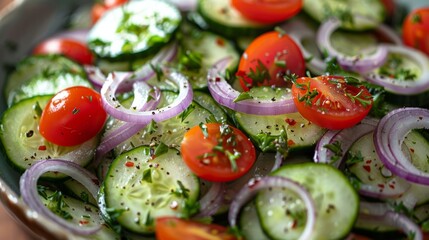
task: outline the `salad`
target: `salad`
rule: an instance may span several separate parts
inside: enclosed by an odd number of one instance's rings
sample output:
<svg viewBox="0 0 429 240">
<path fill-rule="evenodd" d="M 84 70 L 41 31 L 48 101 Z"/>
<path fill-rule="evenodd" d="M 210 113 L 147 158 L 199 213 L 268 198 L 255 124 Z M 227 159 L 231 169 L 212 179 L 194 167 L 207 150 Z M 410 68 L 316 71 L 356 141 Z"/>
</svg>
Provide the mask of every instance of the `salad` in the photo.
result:
<svg viewBox="0 0 429 240">
<path fill-rule="evenodd" d="M 9 162 L 20 174 L 20 193 L 24 203 L 79 238 L 88 239 L 284 239 L 423 239 L 429 228 L 429 153 L 429 113 L 427 101 L 429 89 L 429 7 L 416 9 L 402 17 L 395 16 L 395 2 L 366 0 L 355 2 L 324 0 L 261 1 L 239 0 L 164 1 L 160 0 L 105 0 L 93 4 L 90 10 L 77 13 L 89 21 L 70 20 L 71 27 L 39 43 L 30 55 L 20 61 L 9 75 L 3 90 L 8 107 L 1 117 L 0 138 Z"/>
</svg>

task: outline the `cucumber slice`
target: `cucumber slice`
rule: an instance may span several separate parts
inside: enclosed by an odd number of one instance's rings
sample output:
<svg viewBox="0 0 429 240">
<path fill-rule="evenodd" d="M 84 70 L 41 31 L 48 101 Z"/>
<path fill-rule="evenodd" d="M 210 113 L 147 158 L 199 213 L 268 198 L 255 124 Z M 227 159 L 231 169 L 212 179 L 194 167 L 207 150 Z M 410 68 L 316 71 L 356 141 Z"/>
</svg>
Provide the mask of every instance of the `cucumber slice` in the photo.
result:
<svg viewBox="0 0 429 240">
<path fill-rule="evenodd" d="M 109 169 L 104 185 L 104 195 L 107 209 L 115 209 L 120 215 L 116 220 L 121 225 L 128 230 L 139 233 L 153 233 L 154 229 L 154 218 L 168 215 L 175 216 L 184 216 L 189 213 L 187 208 L 196 204 L 199 194 L 199 183 L 198 179 L 188 168 L 183 161 L 179 152 L 175 149 L 168 149 L 168 151 L 153 158 L 153 149 L 145 146 L 141 146 L 121 155 L 116 158 Z"/>
<path fill-rule="evenodd" d="M 202 18 L 205 20 L 210 30 L 224 36 L 228 38 L 233 38 L 245 35 L 246 36 L 255 36 L 270 30 L 274 28 L 274 25 L 269 25 L 263 24 L 247 19 L 240 14 L 237 10 L 232 7 L 229 0 L 199 0 L 198 7 L 197 9 Z"/>
<path fill-rule="evenodd" d="M 52 95 L 66 88 L 74 86 L 84 86 L 92 88 L 91 83 L 85 78 L 80 75 L 63 72 L 58 72 L 51 74 L 44 74 L 38 75 L 30 79 L 19 88 L 12 92 L 11 91 L 12 104 L 20 101 L 24 99 L 40 95 Z"/>
<path fill-rule="evenodd" d="M 204 92 L 198 91 L 194 91 L 194 95 L 193 98 L 195 102 L 212 113 L 217 121 L 220 122 L 226 121 L 228 117 L 227 116 L 224 110 L 219 105 L 211 96 L 211 95 Z"/>
<path fill-rule="evenodd" d="M 316 223 L 313 235 L 311 239 L 341 239 L 347 235 L 353 226 L 358 214 L 359 208 L 359 199 L 357 194 L 353 187 L 345 176 L 337 169 L 329 165 L 314 163 L 302 163 L 298 164 L 289 164 L 282 167 L 272 173 L 271 175 L 285 177 L 302 184 L 309 191 L 315 202 L 317 214 Z M 302 200 L 296 197 L 292 193 L 273 189 L 260 192 L 255 200 L 260 221 L 265 233 L 271 237 L 277 239 L 290 239 L 299 235 L 306 218 Z"/>
<path fill-rule="evenodd" d="M 214 117 L 212 113 L 198 105 L 197 103 L 193 102 L 185 111 L 177 116 L 162 122 L 155 123 L 154 125 L 145 127 L 126 141 L 118 145 L 114 150 L 116 155 L 133 148 L 137 146 L 163 143 L 172 147 L 179 147 L 185 133 L 192 127 L 206 122 L 207 119 L 213 119 Z M 163 100 L 160 104 L 160 107 L 165 106 L 169 103 L 174 100 L 177 94 L 173 92 L 163 91 Z"/>
<path fill-rule="evenodd" d="M 21 88 L 21 86 L 35 76 L 46 74 L 50 74 L 60 72 L 65 72 L 70 73 L 77 74 L 84 78 L 87 76 L 83 68 L 78 64 L 67 58 L 60 55 L 34 55 L 26 58 L 18 64 L 14 72 L 12 72 L 8 79 L 5 86 L 4 93 L 5 98 L 9 107 L 12 105 L 16 91 Z"/>
<path fill-rule="evenodd" d="M 37 104 L 43 109 L 52 96 L 39 96 L 22 100 L 5 111 L 1 121 L 0 134 L 0 138 L 3 144 L 6 153 L 12 165 L 20 171 L 24 171 L 36 161 L 45 159 L 60 158 L 68 161 L 72 161 L 82 166 L 87 165 L 92 159 L 99 141 L 99 136 L 95 137 L 80 145 L 69 147 L 58 146 L 47 141 L 40 135 L 38 128 L 40 117 L 36 110 L 33 110 Z M 50 173 L 43 175 L 46 178 L 55 178 L 64 177 L 64 174 Z"/>
<path fill-rule="evenodd" d="M 246 240 L 268 240 L 271 239 L 267 236 L 266 236 L 262 229 L 260 225 L 260 221 L 255 207 L 254 202 L 250 202 L 242 208 L 240 215 L 239 221 L 239 225 L 241 232 Z"/>
<path fill-rule="evenodd" d="M 158 51 L 171 40 L 182 19 L 179 10 L 172 5 L 164 1 L 150 0 L 144 0 L 142 1 L 131 1 L 118 8 L 111 10 L 99 20 L 91 30 L 88 37 L 89 47 L 99 58 L 105 59 L 121 61 L 125 59 L 134 59 L 147 56 Z"/>
<path fill-rule="evenodd" d="M 383 5 L 380 0 L 358 0 L 360 1 L 350 0 L 304 0 L 303 9 L 306 13 L 316 20 L 321 22 L 330 17 L 334 16 L 338 16 L 339 18 L 351 15 L 352 16 L 359 15 L 366 16 L 374 21 L 363 21 L 355 18 L 353 24 L 346 22 L 343 23 L 342 28 L 350 30 L 365 30 L 374 28 L 384 21 L 386 13 Z"/>
<path fill-rule="evenodd" d="M 119 240 L 120 236 L 112 230 L 109 226 L 105 224 L 99 213 L 100 212 L 98 208 L 91 204 L 86 203 L 74 198 L 64 194 L 59 191 L 53 191 L 39 186 L 39 192 L 40 198 L 43 203 L 47 207 L 57 215 L 67 220 L 76 225 L 82 226 L 82 228 L 99 225 L 101 224 L 101 229 L 97 233 L 87 236 L 87 239 L 101 240 L 108 239 L 115 239 Z"/>
<path fill-rule="evenodd" d="M 237 68 L 240 57 L 239 53 L 232 42 L 219 35 L 206 31 L 202 31 L 190 26 L 183 26 L 182 31 L 183 37 L 181 41 L 181 47 L 178 58 L 178 64 L 183 74 L 187 76 L 194 90 L 195 89 L 200 89 L 207 88 L 207 75 L 208 69 L 212 67 L 217 62 L 222 59 L 229 57 L 231 60 L 227 69 L 233 71 Z"/>
</svg>

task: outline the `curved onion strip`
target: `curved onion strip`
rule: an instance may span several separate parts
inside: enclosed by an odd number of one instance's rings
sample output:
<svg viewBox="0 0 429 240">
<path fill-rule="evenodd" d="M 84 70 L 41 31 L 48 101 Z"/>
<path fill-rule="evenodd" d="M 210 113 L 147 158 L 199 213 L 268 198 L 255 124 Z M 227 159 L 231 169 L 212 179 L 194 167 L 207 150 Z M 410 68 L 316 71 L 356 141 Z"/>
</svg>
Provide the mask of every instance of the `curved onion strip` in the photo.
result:
<svg viewBox="0 0 429 240">
<path fill-rule="evenodd" d="M 275 171 L 276 170 L 280 167 L 281 167 L 281 166 L 283 162 L 283 157 L 284 157 L 282 153 L 278 152 L 276 152 L 275 157 L 275 161 L 273 166 L 271 170 L 271 172 Z"/>
<path fill-rule="evenodd" d="M 289 179 L 282 177 L 271 176 L 267 176 L 250 182 L 238 192 L 236 196 L 231 204 L 228 216 L 229 225 L 233 227 L 236 226 L 236 219 L 239 212 L 243 205 L 247 203 L 258 191 L 269 188 L 274 187 L 278 187 L 287 189 L 292 191 L 298 195 L 304 203 L 306 207 L 306 214 L 307 218 L 306 225 L 299 239 L 312 239 L 309 237 L 313 234 L 316 218 L 316 211 L 314 202 L 310 194 L 304 187 L 297 183 Z"/>
<path fill-rule="evenodd" d="M 108 130 L 104 135 L 97 149 L 96 156 L 96 160 L 98 160 L 108 152 L 118 145 L 138 132 L 138 131 L 146 126 L 146 124 L 137 124 L 126 122 L 124 122 L 112 130 Z M 147 83 L 143 82 L 136 82 L 134 85 L 134 97 L 133 102 L 131 105 L 131 109 L 134 109 L 138 111 L 145 111 L 154 109 L 159 103 L 161 99 L 161 91 L 157 88 L 151 88 Z M 147 101 L 150 95 L 153 99 Z M 154 90 L 153 94 L 151 95 L 151 90 Z"/>
<path fill-rule="evenodd" d="M 208 71 L 208 89 L 215 100 L 220 104 L 236 111 L 249 114 L 266 115 L 276 115 L 294 112 L 298 111 L 297 110 L 292 98 L 291 94 L 285 91 L 285 95 L 280 99 L 276 99 L 275 101 L 269 100 L 260 100 L 248 99 L 236 102 L 233 101 L 241 94 L 231 86 L 220 73 L 225 71 L 227 64 L 231 59 L 227 58 L 219 61 Z"/>
<path fill-rule="evenodd" d="M 217 213 L 217 212 L 220 208 L 222 206 L 225 190 L 225 183 L 217 182 L 212 182 L 212 184 L 210 188 L 206 194 L 199 200 L 200 206 L 200 211 L 195 217 L 199 218 L 200 217 L 207 217 L 212 216 Z"/>
<path fill-rule="evenodd" d="M 337 51 L 331 44 L 330 38 L 334 31 L 341 26 L 341 21 L 335 18 L 331 18 L 323 23 L 319 28 L 317 34 L 317 42 L 320 50 L 325 51 L 329 54 L 329 56 L 337 58 L 339 65 L 346 70 L 362 73 L 369 72 L 379 67 L 384 63 L 387 58 L 388 52 L 384 45 L 379 45 L 374 53 L 370 55 L 362 56 L 356 56 L 350 57 L 343 54 Z M 368 18 L 367 21 L 371 21 Z"/>
<path fill-rule="evenodd" d="M 379 24 L 376 30 L 378 32 L 389 41 L 393 44 L 398 45 L 402 45 L 403 43 L 401 37 L 390 27 L 384 24 Z"/>
<path fill-rule="evenodd" d="M 429 110 L 420 108 L 400 108 L 392 111 L 382 118 L 376 128 L 374 134 L 374 140 L 376 151 L 380 159 L 391 172 L 409 181 L 422 184 L 429 185 L 429 174 L 416 168 L 402 150 L 402 144 L 406 135 L 412 130 L 415 129 L 429 128 Z"/>
<path fill-rule="evenodd" d="M 58 224 L 76 234 L 83 235 L 89 235 L 98 231 L 101 226 L 87 227 L 81 227 L 71 223 L 51 212 L 41 201 L 37 189 L 37 181 L 45 172 L 59 172 L 68 175 L 79 182 L 86 187 L 94 199 L 97 199 L 99 187 L 96 183 L 98 183 L 98 179 L 84 168 L 72 162 L 58 159 L 46 160 L 38 161 L 32 165 L 29 169 L 27 169 L 20 179 L 20 191 L 24 202 L 32 209 L 40 214 L 44 215 L 53 221 L 58 223 Z"/>
<path fill-rule="evenodd" d="M 168 2 L 170 2 L 176 6 L 176 7 L 182 11 L 189 11 L 196 10 L 197 6 L 197 0 L 168 0 Z"/>
<path fill-rule="evenodd" d="M 397 45 L 383 44 L 384 47 L 391 53 L 405 56 L 411 59 L 418 65 L 421 72 L 417 79 L 411 80 L 401 80 L 389 77 L 390 76 L 383 76 L 376 73 L 369 73 L 364 76 L 367 81 L 384 87 L 387 91 L 404 95 L 412 95 L 421 93 L 429 90 L 429 59 L 426 55 L 419 51 L 413 48 L 401 45 L 402 46 Z"/>
<path fill-rule="evenodd" d="M 178 49 L 177 43 L 174 43 L 162 49 L 151 59 L 150 63 L 144 64 L 133 73 L 129 75 L 127 81 L 123 81 L 122 85 L 118 87 L 117 91 L 122 92 L 129 91 L 133 83 L 137 81 L 147 81 L 155 75 L 155 72 L 151 65 L 158 65 L 166 63 L 172 61 L 176 57 Z M 86 65 L 84 68 L 91 83 L 97 88 L 101 88 L 106 81 L 106 77 L 104 73 L 97 66 Z"/>
<path fill-rule="evenodd" d="M 309 39 L 313 40 L 316 36 L 316 32 L 309 28 L 307 24 L 303 21 L 299 19 L 294 18 L 284 23 L 281 27 L 295 42 L 299 47 L 305 59 L 307 60 L 306 63 L 307 68 L 313 73 L 321 75 L 325 72 L 326 68 L 326 64 L 323 59 L 318 56 L 314 55 L 304 47 L 303 42 L 304 40 Z"/>
<path fill-rule="evenodd" d="M 103 105 L 106 111 L 113 117 L 120 120 L 140 124 L 149 124 L 152 120 L 158 122 L 171 118 L 179 114 L 191 104 L 193 96 L 192 89 L 186 77 L 179 73 L 169 69 L 164 69 L 164 74 L 179 87 L 179 93 L 176 99 L 169 105 L 159 109 L 147 111 L 136 111 L 126 108 L 119 103 L 115 96 L 116 91 L 123 81 L 127 81 L 130 73 L 116 72 L 110 74 L 101 90 L 101 96 L 103 101 Z"/>
<path fill-rule="evenodd" d="M 319 141 L 316 146 L 315 153 L 313 158 L 315 162 L 324 163 L 328 163 L 338 168 L 340 165 L 349 148 L 361 137 L 374 130 L 377 123 L 377 120 L 370 118 L 363 119 L 359 124 L 352 127 L 337 131 L 328 131 L 323 135 Z M 332 162 L 332 158 L 335 154 L 324 146 L 328 144 L 332 144 L 337 142 L 341 144 L 341 154 L 338 160 L 334 163 Z"/>
</svg>

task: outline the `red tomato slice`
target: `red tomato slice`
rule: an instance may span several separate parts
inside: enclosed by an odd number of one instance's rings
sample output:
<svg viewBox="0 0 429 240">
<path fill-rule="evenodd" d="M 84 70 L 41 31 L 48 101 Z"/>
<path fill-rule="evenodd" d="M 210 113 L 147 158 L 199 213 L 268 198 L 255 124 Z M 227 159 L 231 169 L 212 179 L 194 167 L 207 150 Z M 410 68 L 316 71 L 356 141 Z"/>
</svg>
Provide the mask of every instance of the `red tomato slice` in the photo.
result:
<svg viewBox="0 0 429 240">
<path fill-rule="evenodd" d="M 91 11 L 91 20 L 94 25 L 102 16 L 103 16 L 105 12 L 113 8 L 121 5 L 127 2 L 129 0 L 104 0 L 103 3 L 95 3 L 92 8 Z"/>
<path fill-rule="evenodd" d="M 71 59 L 83 65 L 87 64 L 89 65 L 93 64 L 94 59 L 92 53 L 87 46 L 76 40 L 63 38 L 52 38 L 44 41 L 37 45 L 33 51 L 33 54 L 62 54 Z"/>
<path fill-rule="evenodd" d="M 428 55 L 429 55 L 429 6 L 424 8 L 420 8 L 413 11 L 408 15 L 403 23 L 402 34 L 404 44 L 409 46 L 420 50 Z"/>
<path fill-rule="evenodd" d="M 276 31 L 272 31 L 264 34 L 258 37 L 250 44 L 241 57 L 237 73 L 236 74 L 244 91 L 248 91 L 251 87 L 256 86 L 288 86 L 288 82 L 285 81 L 283 77 L 286 74 L 290 74 L 294 73 L 299 76 L 304 76 L 306 68 L 305 65 L 305 61 L 301 51 L 297 44 L 286 34 L 282 34 Z"/>
<path fill-rule="evenodd" d="M 270 24 L 280 22 L 290 18 L 297 14 L 301 9 L 303 4 L 302 0 L 244 0 L 232 0 L 231 3 L 234 8 L 235 8 L 243 15 L 247 18 L 258 22 Z"/>
<path fill-rule="evenodd" d="M 228 229 L 226 227 L 214 224 L 206 224 L 188 220 L 184 220 L 176 217 L 161 217 L 156 219 L 155 228 L 156 235 L 156 239 L 161 240 L 227 240 L 235 240 L 239 238 L 230 233 L 228 233 Z"/>
<path fill-rule="evenodd" d="M 251 168 L 255 161 L 256 157 L 256 152 L 254 146 L 247 136 L 243 134 L 240 130 L 225 124 L 213 123 L 207 123 L 200 126 L 196 126 L 190 129 L 185 135 L 181 145 L 181 152 L 183 159 L 188 166 L 197 176 L 210 181 L 217 181 L 221 182 L 230 181 L 238 178 L 245 174 Z"/>
<path fill-rule="evenodd" d="M 310 78 L 306 77 L 298 78 L 292 87 L 292 92 L 293 98 L 299 112 L 308 120 L 324 128 L 333 129 L 341 129 L 351 127 L 358 123 L 367 115 L 371 108 L 373 103 L 372 96 L 366 88 L 362 86 L 355 86 L 346 83 L 344 77 L 338 76 L 321 76 L 314 78 Z"/>
<path fill-rule="evenodd" d="M 107 117 L 107 114 L 102 106 L 101 96 L 95 90 L 81 86 L 77 86 L 62 90 L 53 97 L 48 103 L 43 110 L 39 125 L 39 130 L 42 136 L 48 141 L 61 146 L 72 146 L 84 143 L 86 141 L 94 137 L 103 127 Z"/>
</svg>

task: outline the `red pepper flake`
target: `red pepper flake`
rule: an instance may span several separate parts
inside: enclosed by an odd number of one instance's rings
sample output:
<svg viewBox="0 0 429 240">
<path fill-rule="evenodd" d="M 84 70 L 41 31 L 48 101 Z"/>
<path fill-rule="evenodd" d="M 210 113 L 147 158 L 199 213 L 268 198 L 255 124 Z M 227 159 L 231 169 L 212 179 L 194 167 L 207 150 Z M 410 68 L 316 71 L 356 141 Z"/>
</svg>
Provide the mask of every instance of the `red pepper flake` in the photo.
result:
<svg viewBox="0 0 429 240">
<path fill-rule="evenodd" d="M 395 185 L 393 184 L 389 184 L 389 186 L 391 189 L 395 189 Z"/>
<path fill-rule="evenodd" d="M 42 145 L 38 147 L 38 150 L 43 151 L 47 150 L 47 147 L 44 145 Z"/>
<path fill-rule="evenodd" d="M 383 184 L 378 184 L 377 186 L 380 188 L 384 189 L 385 187 L 385 185 Z"/>
<path fill-rule="evenodd" d="M 368 165 L 364 165 L 363 167 L 369 174 L 371 171 L 371 167 Z"/>
<path fill-rule="evenodd" d="M 293 119 L 286 118 L 285 121 L 285 122 L 291 126 L 294 126 L 296 123 L 297 122 Z"/>
<path fill-rule="evenodd" d="M 370 164 L 372 161 L 373 160 L 368 160 L 367 159 L 366 164 Z"/>
<path fill-rule="evenodd" d="M 134 165 L 134 163 L 130 161 L 127 161 L 125 164 L 126 167 L 133 167 Z"/>
<path fill-rule="evenodd" d="M 293 140 L 288 140 L 287 143 L 288 146 L 292 146 L 296 144 L 295 143 Z"/>
<path fill-rule="evenodd" d="M 410 148 L 411 153 L 414 153 L 415 152 L 414 148 Z"/>
<path fill-rule="evenodd" d="M 224 46 L 225 44 L 225 43 L 224 39 L 218 37 L 217 39 L 216 37 L 216 44 L 220 46 Z"/>
<path fill-rule="evenodd" d="M 297 227 L 298 222 L 295 218 L 292 223 L 291 228 L 294 229 Z"/>
<path fill-rule="evenodd" d="M 81 225 L 85 225 L 89 223 L 89 221 L 87 220 L 80 220 L 79 223 Z"/>
</svg>

